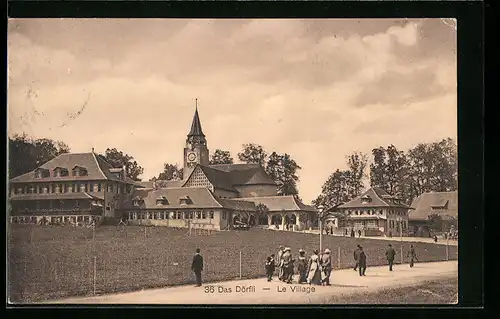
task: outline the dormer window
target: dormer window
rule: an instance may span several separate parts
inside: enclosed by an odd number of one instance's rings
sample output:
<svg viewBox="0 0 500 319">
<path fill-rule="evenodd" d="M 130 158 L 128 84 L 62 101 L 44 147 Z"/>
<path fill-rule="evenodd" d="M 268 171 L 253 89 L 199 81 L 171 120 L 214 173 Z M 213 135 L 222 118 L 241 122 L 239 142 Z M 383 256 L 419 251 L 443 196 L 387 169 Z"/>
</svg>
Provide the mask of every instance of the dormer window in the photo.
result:
<svg viewBox="0 0 500 319">
<path fill-rule="evenodd" d="M 67 169 L 62 167 L 57 167 L 53 169 L 54 176 L 57 177 L 62 177 L 69 176 L 69 173 Z"/>
<path fill-rule="evenodd" d="M 79 166 L 75 166 L 72 170 L 72 176 L 87 176 L 88 174 L 87 168 Z"/>
<path fill-rule="evenodd" d="M 190 197 L 188 196 L 184 196 L 180 198 L 179 199 L 180 205 L 187 205 L 192 204 L 192 201 Z"/>
<path fill-rule="evenodd" d="M 143 199 L 137 196 L 136 197 L 132 199 L 133 206 L 136 207 L 140 207 L 143 202 Z"/>
<path fill-rule="evenodd" d="M 372 200 L 370 196 L 369 195 L 365 195 L 361 197 L 361 202 L 364 204 L 370 203 Z"/>
<path fill-rule="evenodd" d="M 35 170 L 35 178 L 45 178 L 50 176 L 50 173 L 48 169 L 42 168 L 40 167 Z"/>
<path fill-rule="evenodd" d="M 156 205 L 169 205 L 169 203 L 166 197 L 165 196 L 161 196 L 156 199 Z"/>
</svg>

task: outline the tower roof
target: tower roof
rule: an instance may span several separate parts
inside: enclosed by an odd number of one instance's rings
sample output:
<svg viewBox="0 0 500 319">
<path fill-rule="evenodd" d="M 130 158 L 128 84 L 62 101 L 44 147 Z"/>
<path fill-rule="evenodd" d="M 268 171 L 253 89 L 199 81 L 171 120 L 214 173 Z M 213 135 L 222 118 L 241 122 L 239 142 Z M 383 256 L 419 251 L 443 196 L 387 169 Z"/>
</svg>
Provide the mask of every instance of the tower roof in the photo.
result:
<svg viewBox="0 0 500 319">
<path fill-rule="evenodd" d="M 203 133 L 199 116 L 197 108 L 197 102 L 196 104 L 196 108 L 192 123 L 190 132 L 189 132 L 188 136 L 205 136 Z"/>
</svg>

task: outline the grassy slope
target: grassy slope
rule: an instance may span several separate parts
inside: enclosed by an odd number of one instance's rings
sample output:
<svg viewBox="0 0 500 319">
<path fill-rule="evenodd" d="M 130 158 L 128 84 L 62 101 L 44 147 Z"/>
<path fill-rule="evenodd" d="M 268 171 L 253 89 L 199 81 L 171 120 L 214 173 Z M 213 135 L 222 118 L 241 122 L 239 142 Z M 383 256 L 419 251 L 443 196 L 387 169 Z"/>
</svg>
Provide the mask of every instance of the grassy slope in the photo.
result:
<svg viewBox="0 0 500 319">
<path fill-rule="evenodd" d="M 188 236 L 186 229 L 176 229 L 161 227 L 103 227 L 96 230 L 95 241 L 91 229 L 36 227 L 17 225 L 10 229 L 9 242 L 9 277 L 11 297 L 12 301 L 24 301 L 92 294 L 94 289 L 94 257 L 96 262 L 96 293 L 106 293 L 190 283 L 194 279 L 189 267 L 195 247 L 201 248 L 205 263 L 204 281 L 214 281 L 229 280 L 239 277 L 240 265 L 239 261 L 241 252 L 243 278 L 259 277 L 263 275 L 265 257 L 275 252 L 280 244 L 290 246 L 294 254 L 301 248 L 306 250 L 308 254 L 318 247 L 318 235 L 260 230 L 256 229 L 248 231 L 217 232 L 207 236 Z M 346 268 L 352 266 L 352 252 L 358 242 L 363 246 L 368 257 L 368 265 L 373 266 L 385 264 L 384 252 L 389 242 L 378 240 L 324 236 L 324 247 L 331 249 L 335 268 L 337 268 L 338 247 L 341 247 L 340 268 Z M 423 243 L 414 243 L 420 261 L 437 261 L 445 259 L 445 246 Z M 449 247 L 449 259 L 457 259 L 457 247 Z M 394 240 L 393 245 L 398 254 L 397 258 L 399 262 L 400 243 Z M 403 243 L 404 251 L 409 247 L 409 243 Z"/>
<path fill-rule="evenodd" d="M 446 279 L 430 281 L 415 286 L 384 289 L 380 291 L 374 292 L 359 293 L 348 295 L 329 297 L 321 302 L 325 304 L 404 304 L 408 305 L 417 304 L 450 304 L 456 302 L 456 298 L 458 291 L 458 282 L 457 278 L 446 278 Z"/>
</svg>

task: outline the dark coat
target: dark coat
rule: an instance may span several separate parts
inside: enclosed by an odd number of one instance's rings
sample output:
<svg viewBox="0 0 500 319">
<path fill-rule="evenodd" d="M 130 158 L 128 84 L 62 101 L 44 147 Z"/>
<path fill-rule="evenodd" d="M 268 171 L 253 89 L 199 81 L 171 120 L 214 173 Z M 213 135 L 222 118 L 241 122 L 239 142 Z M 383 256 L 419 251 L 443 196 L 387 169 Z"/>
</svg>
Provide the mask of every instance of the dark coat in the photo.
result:
<svg viewBox="0 0 500 319">
<path fill-rule="evenodd" d="M 203 269 L 203 257 L 199 254 L 197 252 L 193 258 L 191 269 L 196 272 L 198 271 L 202 271 Z"/>
<path fill-rule="evenodd" d="M 386 256 L 387 260 L 394 260 L 396 254 L 395 250 L 391 247 L 386 250 Z"/>
<path fill-rule="evenodd" d="M 361 251 L 358 247 L 354 252 L 354 259 L 355 261 L 359 261 L 359 256 Z"/>
<path fill-rule="evenodd" d="M 360 266 L 365 266 L 366 268 L 366 258 L 367 260 L 365 252 L 361 250 L 359 250 L 359 253 L 358 262 Z"/>
</svg>

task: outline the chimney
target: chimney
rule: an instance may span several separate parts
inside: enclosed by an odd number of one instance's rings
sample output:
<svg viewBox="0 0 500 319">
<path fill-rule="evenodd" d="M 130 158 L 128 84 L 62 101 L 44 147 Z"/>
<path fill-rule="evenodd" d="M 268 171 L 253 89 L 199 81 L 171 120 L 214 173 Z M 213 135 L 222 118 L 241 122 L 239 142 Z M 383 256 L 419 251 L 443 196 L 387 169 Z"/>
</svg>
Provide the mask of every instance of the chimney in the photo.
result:
<svg viewBox="0 0 500 319">
<path fill-rule="evenodd" d="M 92 153 L 94 153 L 94 147 L 92 147 Z"/>
<path fill-rule="evenodd" d="M 126 169 L 126 165 L 123 165 L 122 168 L 123 172 L 122 176 L 122 180 L 123 178 L 124 180 L 127 175 Z"/>
</svg>

